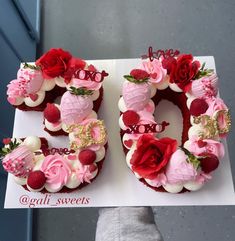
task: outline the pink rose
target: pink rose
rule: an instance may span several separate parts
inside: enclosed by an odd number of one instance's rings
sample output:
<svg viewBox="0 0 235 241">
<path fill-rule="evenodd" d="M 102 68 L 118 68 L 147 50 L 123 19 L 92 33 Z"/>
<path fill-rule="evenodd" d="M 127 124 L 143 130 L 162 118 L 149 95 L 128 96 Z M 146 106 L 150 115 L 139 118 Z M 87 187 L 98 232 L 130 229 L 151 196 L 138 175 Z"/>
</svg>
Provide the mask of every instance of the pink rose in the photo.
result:
<svg viewBox="0 0 235 241">
<path fill-rule="evenodd" d="M 43 162 L 41 167 L 41 171 L 44 172 L 46 179 L 46 187 L 48 187 L 51 191 L 56 192 L 60 190 L 67 182 L 71 172 L 69 165 L 66 159 L 62 156 L 58 154 L 54 154 L 56 155 L 50 155 L 46 156 Z"/>
<path fill-rule="evenodd" d="M 180 149 L 179 149 L 173 153 L 169 162 L 166 169 L 165 174 L 167 178 L 167 182 L 170 184 L 181 184 L 185 182 L 195 180 L 196 176 L 197 176 L 197 172 L 191 163 L 188 162 L 187 159 L 188 158 L 184 151 Z"/>
<path fill-rule="evenodd" d="M 167 74 L 167 70 L 163 68 L 161 62 L 157 59 L 152 60 L 154 61 L 143 61 L 142 66 L 143 64 L 143 68 L 150 76 L 149 82 L 150 81 L 152 83 L 158 83 L 162 81 L 166 75 Z"/>
<path fill-rule="evenodd" d="M 219 158 L 222 158 L 224 155 L 224 145 L 218 141 L 217 141 L 210 139 L 198 140 L 197 138 L 193 138 L 189 140 L 190 144 L 189 145 L 188 150 L 195 155 L 199 155 L 198 156 L 203 153 L 207 153 L 212 154 Z"/>
</svg>

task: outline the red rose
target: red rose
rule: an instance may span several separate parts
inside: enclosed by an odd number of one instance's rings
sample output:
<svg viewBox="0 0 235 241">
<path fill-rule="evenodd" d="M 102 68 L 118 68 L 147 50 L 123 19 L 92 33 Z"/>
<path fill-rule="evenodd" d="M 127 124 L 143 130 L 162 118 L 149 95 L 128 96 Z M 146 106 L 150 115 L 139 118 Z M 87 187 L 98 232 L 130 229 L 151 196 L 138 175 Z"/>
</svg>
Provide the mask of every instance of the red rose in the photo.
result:
<svg viewBox="0 0 235 241">
<path fill-rule="evenodd" d="M 36 65 L 41 67 L 41 68 L 44 78 L 48 78 L 49 79 L 61 76 L 63 76 L 64 72 L 67 70 L 69 61 L 72 57 L 72 56 L 69 52 L 65 51 L 62 49 L 53 49 L 55 48 L 51 49 L 36 61 Z"/>
<path fill-rule="evenodd" d="M 11 140 L 11 138 L 4 138 L 3 140 L 3 144 L 6 145 L 10 144 Z"/>
<path fill-rule="evenodd" d="M 193 61 L 193 56 L 190 54 L 182 54 L 184 55 L 180 55 L 177 59 L 171 58 L 164 59 L 162 63 L 164 68 L 168 70 L 167 71 L 170 76 L 170 82 L 173 83 L 177 84 L 179 87 L 185 91 L 190 87 L 191 81 L 193 79 L 194 79 L 199 70 L 200 65 L 199 61 Z"/>
<path fill-rule="evenodd" d="M 177 147 L 177 141 L 173 139 L 169 138 L 156 139 L 153 135 L 145 134 L 138 139 L 137 144 L 137 148 L 134 153 L 130 161 L 132 165 L 132 170 L 137 173 L 144 178 L 153 179 L 160 173 L 164 170 L 169 161 L 171 156 L 175 151 Z"/>
<path fill-rule="evenodd" d="M 72 57 L 69 62 L 68 65 L 69 68 L 82 69 L 84 69 L 86 65 L 86 63 L 83 59 L 77 58 Z"/>
<path fill-rule="evenodd" d="M 163 68 L 167 70 L 167 74 L 170 75 L 171 71 L 173 73 L 177 65 L 177 60 L 173 57 L 169 57 L 167 58 L 166 58 L 162 60 L 162 64 Z"/>
</svg>

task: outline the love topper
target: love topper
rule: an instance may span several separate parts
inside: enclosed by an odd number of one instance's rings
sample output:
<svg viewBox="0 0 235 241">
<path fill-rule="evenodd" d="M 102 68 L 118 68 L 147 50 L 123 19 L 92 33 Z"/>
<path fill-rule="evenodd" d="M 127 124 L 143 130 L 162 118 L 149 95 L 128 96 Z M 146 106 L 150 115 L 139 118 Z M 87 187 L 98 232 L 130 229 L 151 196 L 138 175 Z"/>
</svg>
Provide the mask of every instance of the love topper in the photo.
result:
<svg viewBox="0 0 235 241">
<path fill-rule="evenodd" d="M 50 148 L 52 149 L 47 148 L 43 148 L 42 150 L 42 154 L 43 152 L 44 156 L 53 155 L 57 153 L 61 155 L 66 154 L 64 155 L 68 155 L 75 152 L 74 150 L 70 150 L 67 148 Z M 41 154 L 40 152 L 39 154 Z"/>
<path fill-rule="evenodd" d="M 102 72 L 96 71 L 92 71 L 86 70 L 79 68 L 79 69 L 75 67 L 73 68 L 68 69 L 64 75 L 65 80 L 70 81 L 72 77 L 77 78 L 83 80 L 90 80 L 98 83 L 103 81 L 104 79 L 104 77 L 108 76 L 108 73 L 103 70 Z"/>
<path fill-rule="evenodd" d="M 160 124 L 155 123 L 153 124 L 145 124 L 133 125 L 129 125 L 129 127 L 126 131 L 125 129 L 125 133 L 130 134 L 136 134 L 153 133 L 160 133 L 164 131 L 166 127 L 167 126 L 170 124 L 164 121 Z"/>
<path fill-rule="evenodd" d="M 152 47 L 150 46 L 148 50 L 148 54 L 146 55 L 142 55 L 141 58 L 143 59 L 147 59 L 148 57 L 150 61 L 153 61 L 154 59 L 158 59 L 162 56 L 164 58 L 174 57 L 179 55 L 180 53 L 180 51 L 178 50 L 168 49 L 164 50 L 160 49 L 154 52 Z"/>
</svg>

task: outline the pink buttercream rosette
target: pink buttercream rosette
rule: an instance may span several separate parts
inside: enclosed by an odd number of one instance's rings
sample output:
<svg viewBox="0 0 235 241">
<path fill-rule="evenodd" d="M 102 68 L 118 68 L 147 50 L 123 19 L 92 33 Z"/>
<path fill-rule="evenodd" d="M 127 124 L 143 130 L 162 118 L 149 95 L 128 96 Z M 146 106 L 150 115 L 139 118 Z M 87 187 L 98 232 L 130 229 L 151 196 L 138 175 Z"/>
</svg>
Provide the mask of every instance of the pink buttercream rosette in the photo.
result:
<svg viewBox="0 0 235 241">
<path fill-rule="evenodd" d="M 162 67 L 162 63 L 157 59 L 152 60 L 154 61 L 144 61 L 142 62 L 142 66 L 143 70 L 145 70 L 150 76 L 150 77 L 149 81 L 154 84 L 155 83 L 160 83 L 165 77 L 167 73 L 167 70 Z"/>
<path fill-rule="evenodd" d="M 62 188 L 67 182 L 71 173 L 71 170 L 69 164 L 66 159 L 62 156 L 58 154 L 54 154 L 56 155 L 50 155 L 46 156 L 43 162 L 41 167 L 41 171 L 44 172 L 46 179 L 46 183 L 45 187 L 50 190 L 48 191 L 56 192 L 62 189 Z"/>
</svg>

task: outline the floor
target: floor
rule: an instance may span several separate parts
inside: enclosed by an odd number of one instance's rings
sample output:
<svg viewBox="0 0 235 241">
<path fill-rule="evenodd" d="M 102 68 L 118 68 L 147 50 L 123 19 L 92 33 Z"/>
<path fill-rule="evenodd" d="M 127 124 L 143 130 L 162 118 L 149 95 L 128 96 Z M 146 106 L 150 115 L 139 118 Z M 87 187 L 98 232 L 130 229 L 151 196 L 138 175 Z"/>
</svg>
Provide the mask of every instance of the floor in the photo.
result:
<svg viewBox="0 0 235 241">
<path fill-rule="evenodd" d="M 138 57 L 143 54 L 150 45 L 156 48 L 177 48 L 186 53 L 190 52 L 196 55 L 215 55 L 217 71 L 220 77 L 220 93 L 230 107 L 232 115 L 235 116 L 235 110 L 234 106 L 235 100 L 234 65 L 235 41 L 235 18 L 235 0 L 229 0 L 199 0 L 195 1 L 177 0 L 173 1 L 161 0 L 127 0 L 123 1 L 117 0 L 91 0 L 87 1 L 75 0 L 60 1 L 56 0 L 43 1 L 42 14 L 42 40 L 38 50 L 39 54 L 53 47 L 61 47 L 71 51 L 73 55 L 88 59 L 127 58 Z M 233 241 L 235 236 L 235 207 L 230 206 L 222 207 L 154 207 L 156 221 L 166 241 Z M 73 241 L 78 240 L 90 241 L 94 240 L 98 210 L 93 208 L 77 209 L 42 209 L 34 211 L 34 241 L 57 241 L 68 240 Z M 234 128 L 228 139 L 231 160 L 235 159 L 235 151 L 233 147 L 235 145 Z M 233 175 L 235 176 L 235 164 L 232 162 Z"/>
</svg>

